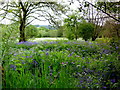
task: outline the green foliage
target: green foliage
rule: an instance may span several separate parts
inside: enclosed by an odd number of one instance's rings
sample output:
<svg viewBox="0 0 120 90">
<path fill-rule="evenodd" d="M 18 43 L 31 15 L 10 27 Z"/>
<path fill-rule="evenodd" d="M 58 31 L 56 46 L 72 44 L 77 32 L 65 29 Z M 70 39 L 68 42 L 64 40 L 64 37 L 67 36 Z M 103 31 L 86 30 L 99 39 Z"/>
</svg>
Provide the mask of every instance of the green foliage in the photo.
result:
<svg viewBox="0 0 120 90">
<path fill-rule="evenodd" d="M 38 30 L 43 30 L 47 32 L 50 30 L 45 27 L 39 27 Z"/>
<path fill-rule="evenodd" d="M 67 18 L 64 20 L 67 34 L 66 33 L 67 36 L 66 37 L 71 40 L 72 38 L 72 40 L 75 39 L 77 40 L 79 37 L 79 31 L 80 33 L 78 26 L 79 28 L 78 24 L 79 25 L 78 19 L 80 19 L 78 15 L 77 17 L 77 14 L 73 14 L 71 15 Z M 72 34 L 72 35 L 71 36 L 71 34 Z"/>
<path fill-rule="evenodd" d="M 114 20 L 110 20 L 106 21 L 106 22 L 104 26 L 104 28 L 101 32 L 101 35 L 105 37 L 111 38 L 118 39 L 120 38 L 120 34 L 119 36 L 120 32 L 120 24 L 115 22 Z"/>
<path fill-rule="evenodd" d="M 9 55 L 8 62 L 6 62 L 4 66 L 5 72 L 5 78 L 3 77 L 5 81 L 4 83 L 3 81 L 3 88 L 115 88 L 119 87 L 120 83 L 119 79 L 120 73 L 119 74 L 120 67 L 118 58 L 117 58 L 119 54 L 116 51 L 117 48 L 111 47 L 108 45 L 101 43 L 102 44 L 78 41 L 74 42 L 75 41 L 53 41 L 47 42 L 49 41 L 43 41 L 45 42 L 40 42 L 39 44 L 29 48 L 30 49 L 26 49 L 21 46 L 20 48 L 15 47 L 11 47 L 11 51 L 9 51 Z M 19 46 L 15 44 L 15 46 L 16 46 L 20 47 L 20 46 Z"/>
<path fill-rule="evenodd" d="M 36 28 L 34 25 L 30 25 L 28 26 L 27 26 L 25 30 L 26 36 L 27 39 L 39 36 L 40 37 L 41 36 L 38 32 L 37 26 Z"/>
<path fill-rule="evenodd" d="M 116 12 L 120 10 L 119 3 L 120 2 L 111 2 L 107 1 L 109 2 L 105 1 L 107 2 L 97 2 L 97 6 L 102 9 L 106 12 L 112 13 L 110 12 L 114 13 L 118 13 Z"/>
<path fill-rule="evenodd" d="M 48 29 L 44 27 L 40 27 L 39 29 L 38 27 L 39 33 L 41 36 L 42 37 L 62 37 L 63 36 L 63 32 L 62 28 L 60 28 L 57 30 Z"/>
<path fill-rule="evenodd" d="M 0 50 L 2 53 L 1 55 L 3 59 L 5 55 L 7 55 L 8 52 L 10 48 L 9 46 L 13 43 L 16 42 L 19 37 L 18 38 L 19 34 L 18 29 L 18 24 L 16 23 L 8 25 L 1 24 L 0 26 L 0 30 L 1 34 L 0 32 L 1 36 L 0 34 L 1 38 L 0 44 L 1 44 Z"/>
<path fill-rule="evenodd" d="M 57 30 L 51 30 L 47 33 L 49 33 L 50 37 L 57 37 Z"/>
<path fill-rule="evenodd" d="M 27 28 L 25 27 L 29 24 L 35 19 L 42 21 L 39 18 L 39 16 L 46 17 L 43 19 L 50 20 L 48 21 L 52 24 L 55 24 L 58 19 L 58 17 L 59 17 L 64 13 L 66 12 L 66 5 L 62 4 L 57 1 L 58 2 L 54 2 L 47 0 L 50 2 L 43 2 L 45 3 L 37 2 L 29 2 L 29 0 L 26 0 L 25 2 L 21 0 L 19 1 L 21 2 L 16 2 L 16 1 L 5 3 L 1 3 L 4 4 L 0 7 L 1 13 L 1 17 L 9 19 L 9 20 L 19 22 L 20 26 L 19 24 L 19 29 L 20 33 L 19 34 L 20 36 L 19 41 L 26 41 L 26 37 L 24 36 L 27 36 L 27 38 L 31 38 L 31 37 L 35 36 L 34 31 L 36 32 L 35 28 L 34 27 L 32 26 L 28 26 Z M 28 29 L 34 28 L 33 30 L 34 30 L 33 32 L 28 30 L 26 30 L 26 32 L 25 31 L 25 28 Z M 38 15 L 30 15 L 34 13 L 35 13 Z M 25 33 L 27 33 L 29 34 L 27 35 L 25 35 Z M 40 13 L 36 13 L 39 11 L 40 11 Z M 31 18 L 34 18 L 32 21 Z M 42 7 L 41 5 L 42 3 Z M 40 34 L 39 36 L 41 36 Z M 50 11 L 52 12 L 49 12 Z"/>
<path fill-rule="evenodd" d="M 74 34 L 72 32 L 68 32 L 66 38 L 67 36 L 68 40 L 74 40 Z"/>
<path fill-rule="evenodd" d="M 63 37 L 64 35 L 64 27 L 62 25 L 57 31 L 57 37 Z"/>
<path fill-rule="evenodd" d="M 110 42 L 111 46 L 116 47 L 120 45 L 120 27 L 119 23 L 117 23 L 113 20 L 110 20 L 106 21 L 106 22 L 104 26 L 104 28 L 101 32 L 101 35 L 106 38 L 109 38 L 109 44 Z"/>
<path fill-rule="evenodd" d="M 90 23 L 88 23 L 84 21 L 82 23 L 81 22 L 79 26 L 80 32 L 80 34 L 82 38 L 86 41 L 92 37 L 94 29 L 94 25 Z"/>
</svg>

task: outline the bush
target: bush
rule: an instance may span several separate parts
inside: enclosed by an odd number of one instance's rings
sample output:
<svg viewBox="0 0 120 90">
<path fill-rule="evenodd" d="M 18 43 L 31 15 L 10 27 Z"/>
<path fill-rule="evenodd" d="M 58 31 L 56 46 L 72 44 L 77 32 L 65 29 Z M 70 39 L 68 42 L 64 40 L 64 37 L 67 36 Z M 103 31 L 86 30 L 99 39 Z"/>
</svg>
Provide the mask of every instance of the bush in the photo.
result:
<svg viewBox="0 0 120 90">
<path fill-rule="evenodd" d="M 69 34 L 68 33 L 66 37 L 69 39 L 67 40 L 74 40 L 74 34 L 70 33 Z"/>
<path fill-rule="evenodd" d="M 50 37 L 57 37 L 57 30 L 49 30 L 49 32 L 48 32 Z"/>
<path fill-rule="evenodd" d="M 2 61 L 2 65 L 6 64 L 4 63 L 9 61 L 6 59 L 10 57 L 10 55 L 9 54 L 11 49 L 10 45 L 11 45 L 16 42 L 18 41 L 16 40 L 20 37 L 17 36 L 19 36 L 18 29 L 18 25 L 16 22 L 15 24 L 5 25 L 1 24 L 0 27 L 0 31 L 1 33 L 0 34 L 1 38 L 0 43 L 1 47 L 0 48 L 0 57 L 1 61 L 0 64 Z"/>
<path fill-rule="evenodd" d="M 34 25 L 30 25 L 28 26 L 27 26 L 25 30 L 26 36 L 27 39 L 35 37 L 38 37 L 38 34 L 40 37 L 40 33 L 39 35 L 38 30 Z"/>
<path fill-rule="evenodd" d="M 57 37 L 63 37 L 63 27 L 62 27 L 58 29 L 57 32 Z"/>
<path fill-rule="evenodd" d="M 80 32 L 80 36 L 86 41 L 91 38 L 92 38 L 93 33 L 94 29 L 94 25 L 90 23 L 88 23 L 84 21 L 82 23 L 81 22 L 79 26 Z"/>
</svg>

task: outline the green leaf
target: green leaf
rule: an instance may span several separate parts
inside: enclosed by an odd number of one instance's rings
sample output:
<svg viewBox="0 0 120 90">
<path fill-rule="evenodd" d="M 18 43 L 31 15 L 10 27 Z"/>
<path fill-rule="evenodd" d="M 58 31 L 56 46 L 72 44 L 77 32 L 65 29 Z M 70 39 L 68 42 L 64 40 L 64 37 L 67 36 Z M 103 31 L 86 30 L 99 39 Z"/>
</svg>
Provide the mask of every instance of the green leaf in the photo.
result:
<svg viewBox="0 0 120 90">
<path fill-rule="evenodd" d="M 13 10 L 8 10 L 9 13 L 13 12 Z"/>
</svg>

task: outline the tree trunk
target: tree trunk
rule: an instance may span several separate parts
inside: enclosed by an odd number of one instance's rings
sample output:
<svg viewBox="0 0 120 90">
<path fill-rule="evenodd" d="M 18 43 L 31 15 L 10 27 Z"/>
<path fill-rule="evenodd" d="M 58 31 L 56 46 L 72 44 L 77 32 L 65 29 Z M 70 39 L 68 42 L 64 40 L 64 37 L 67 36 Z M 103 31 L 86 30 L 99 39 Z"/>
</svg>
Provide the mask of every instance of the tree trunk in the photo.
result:
<svg viewBox="0 0 120 90">
<path fill-rule="evenodd" d="M 26 10 L 22 10 L 21 12 L 20 10 L 20 18 L 19 16 L 20 20 L 20 25 L 19 29 L 20 31 L 20 35 L 19 42 L 23 42 L 21 41 L 25 42 L 26 41 L 25 34 L 25 30 L 26 18 Z"/>
<path fill-rule="evenodd" d="M 119 31 L 119 29 L 116 29 L 118 40 L 120 38 Z"/>
<path fill-rule="evenodd" d="M 25 36 L 25 27 L 23 21 L 20 25 L 19 29 L 20 31 L 20 37 L 19 42 L 26 41 Z"/>
<path fill-rule="evenodd" d="M 92 41 L 95 41 L 97 39 L 97 35 L 92 37 Z"/>
<path fill-rule="evenodd" d="M 77 34 L 75 37 L 76 41 L 77 39 Z"/>
</svg>

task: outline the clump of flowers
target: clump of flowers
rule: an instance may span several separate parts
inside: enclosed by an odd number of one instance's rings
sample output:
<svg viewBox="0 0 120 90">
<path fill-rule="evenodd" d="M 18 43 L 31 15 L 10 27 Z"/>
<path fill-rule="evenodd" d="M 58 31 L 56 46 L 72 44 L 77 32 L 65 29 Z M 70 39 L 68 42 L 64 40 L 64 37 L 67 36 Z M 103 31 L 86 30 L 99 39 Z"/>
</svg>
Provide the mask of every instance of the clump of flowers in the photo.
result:
<svg viewBox="0 0 120 90">
<path fill-rule="evenodd" d="M 16 66 L 12 64 L 10 66 L 11 69 L 16 70 Z"/>
<path fill-rule="evenodd" d="M 28 45 L 34 45 L 39 43 L 35 42 L 33 42 L 23 41 L 16 44 L 18 44 L 18 45 L 22 44 L 30 46 Z"/>
</svg>

